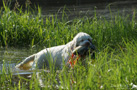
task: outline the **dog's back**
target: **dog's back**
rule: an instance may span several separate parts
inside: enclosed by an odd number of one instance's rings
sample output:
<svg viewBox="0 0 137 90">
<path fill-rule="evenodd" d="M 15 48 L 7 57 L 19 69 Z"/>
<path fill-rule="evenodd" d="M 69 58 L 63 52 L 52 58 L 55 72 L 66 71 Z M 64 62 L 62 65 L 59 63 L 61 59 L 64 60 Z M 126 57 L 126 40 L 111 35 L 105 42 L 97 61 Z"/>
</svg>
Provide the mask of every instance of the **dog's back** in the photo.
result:
<svg viewBox="0 0 137 90">
<path fill-rule="evenodd" d="M 58 67 L 61 65 L 62 61 L 62 54 L 64 50 L 62 49 L 65 49 L 66 45 L 59 45 L 61 46 L 50 47 L 52 48 L 47 48 L 43 50 L 42 50 L 39 52 L 28 57 L 20 63 L 14 67 L 22 70 L 28 70 L 33 67 L 34 68 L 38 67 L 36 68 L 41 69 L 45 67 L 45 66 L 48 67 L 49 67 L 50 62 L 51 63 L 56 63 L 54 64 Z"/>
</svg>

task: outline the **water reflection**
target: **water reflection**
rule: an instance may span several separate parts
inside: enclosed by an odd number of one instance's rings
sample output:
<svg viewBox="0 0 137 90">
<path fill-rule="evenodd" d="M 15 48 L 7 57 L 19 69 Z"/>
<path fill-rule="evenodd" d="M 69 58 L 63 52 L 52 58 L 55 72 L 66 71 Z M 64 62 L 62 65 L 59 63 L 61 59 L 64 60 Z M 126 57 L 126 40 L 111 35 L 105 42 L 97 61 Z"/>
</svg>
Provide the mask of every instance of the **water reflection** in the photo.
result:
<svg viewBox="0 0 137 90">
<path fill-rule="evenodd" d="M 2 48 L 0 50 L 0 72 L 1 74 L 4 69 L 7 74 L 9 71 L 13 71 L 11 72 L 16 71 L 15 66 L 15 65 L 24 59 L 29 55 L 30 55 L 35 52 L 35 50 L 33 51 L 25 49 L 21 49 L 11 48 L 6 49 Z"/>
</svg>

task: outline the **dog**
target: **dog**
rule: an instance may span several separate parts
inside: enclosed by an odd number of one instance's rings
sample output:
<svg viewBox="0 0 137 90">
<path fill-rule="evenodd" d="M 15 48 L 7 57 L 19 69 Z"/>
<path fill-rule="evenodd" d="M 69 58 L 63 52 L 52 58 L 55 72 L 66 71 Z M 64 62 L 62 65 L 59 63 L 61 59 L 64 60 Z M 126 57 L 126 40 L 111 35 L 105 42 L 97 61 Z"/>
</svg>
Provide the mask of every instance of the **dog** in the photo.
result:
<svg viewBox="0 0 137 90">
<path fill-rule="evenodd" d="M 83 48 L 81 47 L 86 47 L 85 51 L 84 52 L 86 52 L 87 52 L 87 47 L 91 47 L 90 48 L 91 51 L 95 50 L 95 46 L 93 45 L 91 36 L 89 34 L 82 32 L 79 33 L 74 37 L 72 41 L 68 42 L 66 45 L 62 45 L 49 48 L 44 49 L 39 52 L 28 57 L 20 63 L 15 66 L 15 68 L 22 70 L 24 70 L 37 69 L 35 68 L 42 69 L 48 67 L 49 67 L 50 64 L 55 65 L 55 68 L 62 68 L 63 64 L 63 63 L 68 64 L 69 60 L 70 60 L 72 55 L 75 56 L 73 55 L 79 54 L 84 55 L 85 53 L 82 54 L 79 52 L 83 52 Z M 75 52 L 79 51 L 78 52 L 78 53 Z M 81 48 L 78 48 L 79 47 Z"/>
</svg>

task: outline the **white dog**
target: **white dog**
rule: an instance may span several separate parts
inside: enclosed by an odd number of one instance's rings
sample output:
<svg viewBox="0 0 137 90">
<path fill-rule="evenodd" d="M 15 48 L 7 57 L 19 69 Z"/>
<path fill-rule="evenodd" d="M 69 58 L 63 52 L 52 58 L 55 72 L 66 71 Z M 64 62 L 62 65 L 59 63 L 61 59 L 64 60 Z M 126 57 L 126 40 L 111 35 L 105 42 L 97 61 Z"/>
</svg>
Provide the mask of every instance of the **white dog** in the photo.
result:
<svg viewBox="0 0 137 90">
<path fill-rule="evenodd" d="M 39 52 L 28 57 L 23 61 L 17 65 L 16 64 L 16 68 L 18 68 L 22 70 L 36 69 L 35 68 L 37 67 L 39 69 L 46 68 L 44 67 L 49 67 L 49 64 L 55 65 L 55 67 L 60 68 L 62 68 L 63 63 L 63 61 L 66 65 L 68 61 L 73 53 L 73 52 L 76 48 L 80 46 L 89 47 L 94 50 L 95 48 L 93 44 L 92 43 L 92 38 L 86 33 L 81 32 L 77 34 L 72 41 L 71 41 L 65 45 L 55 46 L 56 47 L 47 48 L 43 50 L 42 50 Z"/>
</svg>

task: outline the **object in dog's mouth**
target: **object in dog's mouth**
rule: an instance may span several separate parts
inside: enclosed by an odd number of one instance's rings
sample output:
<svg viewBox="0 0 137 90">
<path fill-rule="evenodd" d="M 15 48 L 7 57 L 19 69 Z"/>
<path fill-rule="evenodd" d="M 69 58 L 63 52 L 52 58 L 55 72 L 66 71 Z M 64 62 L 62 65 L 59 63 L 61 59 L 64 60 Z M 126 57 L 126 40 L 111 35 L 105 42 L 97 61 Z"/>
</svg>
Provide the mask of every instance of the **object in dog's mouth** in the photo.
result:
<svg viewBox="0 0 137 90">
<path fill-rule="evenodd" d="M 78 47 L 74 50 L 73 51 L 73 52 L 69 61 L 71 67 L 74 68 L 74 66 L 79 59 L 79 58 L 84 57 L 88 54 L 90 53 L 88 51 L 90 50 L 92 54 L 91 55 L 91 56 L 94 60 L 95 56 L 95 53 L 91 51 L 93 50 L 91 49 L 93 48 L 84 46 L 80 46 Z"/>
</svg>

